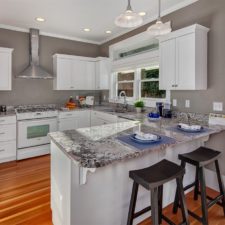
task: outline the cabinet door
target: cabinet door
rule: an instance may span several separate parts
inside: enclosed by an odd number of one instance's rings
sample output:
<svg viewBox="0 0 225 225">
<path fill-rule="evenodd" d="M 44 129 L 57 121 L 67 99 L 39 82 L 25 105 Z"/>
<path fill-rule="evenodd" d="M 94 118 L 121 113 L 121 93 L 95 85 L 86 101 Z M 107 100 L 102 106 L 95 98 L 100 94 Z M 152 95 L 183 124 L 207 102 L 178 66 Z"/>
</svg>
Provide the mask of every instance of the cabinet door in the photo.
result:
<svg viewBox="0 0 225 225">
<path fill-rule="evenodd" d="M 86 72 L 84 77 L 83 78 L 85 81 L 85 89 L 83 90 L 95 90 L 95 62 L 87 61 L 85 62 L 86 66 Z"/>
<path fill-rule="evenodd" d="M 91 125 L 90 121 L 91 117 L 90 119 L 91 115 L 91 111 L 87 110 L 88 111 L 80 111 L 78 117 L 79 118 L 78 123 L 78 128 L 83 128 L 92 126 Z"/>
<path fill-rule="evenodd" d="M 73 63 L 72 75 L 72 79 L 71 83 L 72 83 L 75 88 L 76 86 L 76 90 L 85 90 L 86 84 L 86 78 L 85 80 L 86 74 L 86 65 L 84 60 L 82 60 L 74 59 L 72 65 Z"/>
<path fill-rule="evenodd" d="M 72 117 L 70 118 L 64 118 L 59 120 L 59 131 L 71 130 L 79 128 L 78 127 L 78 118 L 76 117 Z"/>
<path fill-rule="evenodd" d="M 176 78 L 177 90 L 188 90 L 195 89 L 195 38 L 195 34 L 194 33 L 190 34 L 189 34 L 176 38 Z"/>
<path fill-rule="evenodd" d="M 109 89 L 109 84 L 110 68 L 110 60 L 108 59 L 104 59 L 97 62 L 96 63 L 96 89 L 99 90 L 105 90 Z"/>
<path fill-rule="evenodd" d="M 57 84 L 56 86 L 57 90 L 69 90 L 74 89 L 72 82 L 71 84 L 72 67 L 72 60 L 70 59 L 66 59 L 61 58 L 57 59 L 57 70 L 56 74 L 57 78 Z"/>
<path fill-rule="evenodd" d="M 11 53 L 5 52 L 0 52 L 0 90 L 11 90 L 11 72 Z"/>
<path fill-rule="evenodd" d="M 166 90 L 170 90 L 175 89 L 176 81 L 175 79 L 176 75 L 176 43 L 175 39 L 169 39 L 171 40 L 164 41 L 160 43 L 160 65 L 159 84 L 159 89 Z"/>
</svg>

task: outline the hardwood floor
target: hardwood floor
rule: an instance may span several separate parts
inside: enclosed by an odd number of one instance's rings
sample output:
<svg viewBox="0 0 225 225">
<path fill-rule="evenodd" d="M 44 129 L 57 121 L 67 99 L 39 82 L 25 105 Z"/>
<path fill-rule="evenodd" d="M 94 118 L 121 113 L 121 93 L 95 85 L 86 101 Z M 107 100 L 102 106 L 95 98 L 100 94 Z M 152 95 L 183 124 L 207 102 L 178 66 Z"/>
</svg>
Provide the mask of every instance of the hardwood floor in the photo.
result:
<svg viewBox="0 0 225 225">
<path fill-rule="evenodd" d="M 0 164 L 0 225 L 52 225 L 51 219 L 50 200 L 50 157 L 47 156 L 40 157 L 11 163 Z M 210 225 L 225 225 L 225 220 L 222 208 L 218 206 L 213 206 L 209 211 L 209 215 Z M 200 204 L 199 200 L 196 202 L 192 200 L 192 193 L 187 195 L 187 200 L 189 208 L 201 215 Z M 174 222 L 179 223 L 180 214 L 174 216 L 171 212 L 171 206 L 164 209 L 164 214 L 171 218 Z M 149 219 L 139 224 L 140 225 L 151 225 L 150 219 Z M 191 225 L 196 225 L 200 224 L 199 222 L 191 218 Z M 208 189 L 209 195 L 216 195 L 214 191 Z"/>
</svg>

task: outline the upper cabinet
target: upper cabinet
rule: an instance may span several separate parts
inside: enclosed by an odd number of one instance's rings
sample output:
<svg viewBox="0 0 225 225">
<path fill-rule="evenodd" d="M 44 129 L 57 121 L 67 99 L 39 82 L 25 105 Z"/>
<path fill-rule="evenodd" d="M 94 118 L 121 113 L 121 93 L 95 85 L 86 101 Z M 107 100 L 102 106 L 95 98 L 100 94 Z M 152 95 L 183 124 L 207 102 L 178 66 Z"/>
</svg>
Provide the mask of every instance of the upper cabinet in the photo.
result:
<svg viewBox="0 0 225 225">
<path fill-rule="evenodd" d="M 12 90 L 12 55 L 13 49 L 7 48 L 0 48 L 0 91 L 5 91 Z"/>
<path fill-rule="evenodd" d="M 200 25 L 196 24 L 191 26 L 178 30 L 167 35 L 159 38 L 160 72 L 159 79 L 159 83 L 160 89 L 167 90 L 203 90 L 207 89 L 207 34 L 209 29 Z"/>
<path fill-rule="evenodd" d="M 54 90 L 96 90 L 109 89 L 108 79 L 110 72 L 108 63 L 107 58 L 95 58 L 75 56 L 58 54 L 53 55 L 54 80 Z"/>
<path fill-rule="evenodd" d="M 96 77 L 95 82 L 96 90 L 105 90 L 109 89 L 109 85 L 111 66 L 111 62 L 109 58 L 102 57 L 98 57 L 96 63 Z"/>
</svg>

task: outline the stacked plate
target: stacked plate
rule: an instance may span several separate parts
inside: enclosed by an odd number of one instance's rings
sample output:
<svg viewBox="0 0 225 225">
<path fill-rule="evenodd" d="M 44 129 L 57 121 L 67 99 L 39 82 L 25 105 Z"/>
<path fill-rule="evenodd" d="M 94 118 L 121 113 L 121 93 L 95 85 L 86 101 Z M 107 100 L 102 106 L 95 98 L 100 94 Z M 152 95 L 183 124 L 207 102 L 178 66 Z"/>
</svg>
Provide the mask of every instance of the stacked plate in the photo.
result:
<svg viewBox="0 0 225 225">
<path fill-rule="evenodd" d="M 149 144 L 154 143 L 161 141 L 161 137 L 158 135 L 148 133 L 148 134 L 141 132 L 136 132 L 136 133 L 130 136 L 131 139 L 137 143 L 145 144 Z"/>
<path fill-rule="evenodd" d="M 205 129 L 201 126 L 199 125 L 191 125 L 180 123 L 177 125 L 177 129 L 178 129 L 185 132 L 194 133 L 201 132 Z"/>
</svg>

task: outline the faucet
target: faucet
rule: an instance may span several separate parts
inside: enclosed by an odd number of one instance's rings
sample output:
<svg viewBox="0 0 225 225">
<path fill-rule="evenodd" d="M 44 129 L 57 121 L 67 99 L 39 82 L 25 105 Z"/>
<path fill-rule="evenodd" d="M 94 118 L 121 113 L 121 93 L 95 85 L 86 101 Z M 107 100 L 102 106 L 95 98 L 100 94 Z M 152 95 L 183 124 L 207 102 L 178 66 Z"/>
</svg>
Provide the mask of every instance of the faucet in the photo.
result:
<svg viewBox="0 0 225 225">
<path fill-rule="evenodd" d="M 187 118 L 189 127 L 191 124 L 191 118 L 190 113 L 187 113 Z"/>
<path fill-rule="evenodd" d="M 123 108 L 127 110 L 128 108 L 128 106 L 126 98 L 126 92 L 125 91 L 121 91 L 119 94 L 119 98 L 121 98 L 123 95 L 124 99 Z"/>
</svg>

